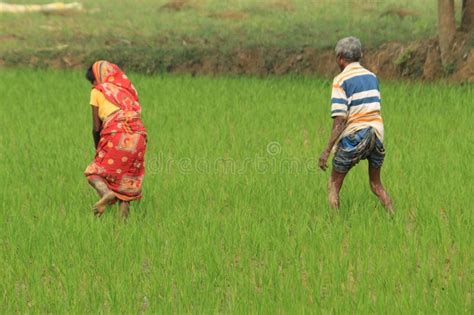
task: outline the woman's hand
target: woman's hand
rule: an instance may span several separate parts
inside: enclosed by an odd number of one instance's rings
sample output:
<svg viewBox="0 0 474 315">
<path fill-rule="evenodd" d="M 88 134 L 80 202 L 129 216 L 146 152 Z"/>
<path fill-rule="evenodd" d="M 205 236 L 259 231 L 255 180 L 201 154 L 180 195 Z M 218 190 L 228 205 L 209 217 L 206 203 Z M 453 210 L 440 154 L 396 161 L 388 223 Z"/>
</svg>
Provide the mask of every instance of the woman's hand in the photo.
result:
<svg viewBox="0 0 474 315">
<path fill-rule="evenodd" d="M 94 106 L 92 106 L 92 115 L 93 131 L 92 131 L 95 148 L 97 149 L 100 139 L 100 132 L 102 128 L 102 123 L 99 117 L 98 112 L 98 107 Z"/>
</svg>

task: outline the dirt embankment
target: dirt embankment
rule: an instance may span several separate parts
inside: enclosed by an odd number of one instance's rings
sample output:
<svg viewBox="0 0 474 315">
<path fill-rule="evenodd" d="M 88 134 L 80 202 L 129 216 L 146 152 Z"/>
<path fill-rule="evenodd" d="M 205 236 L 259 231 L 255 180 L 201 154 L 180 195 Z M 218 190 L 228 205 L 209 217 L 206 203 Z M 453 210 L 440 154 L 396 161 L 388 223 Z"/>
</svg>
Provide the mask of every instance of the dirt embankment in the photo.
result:
<svg viewBox="0 0 474 315">
<path fill-rule="evenodd" d="M 311 75 L 315 74 L 332 78 L 338 71 L 333 50 L 317 50 L 312 48 L 292 49 L 262 48 L 243 48 L 224 52 L 217 49 L 202 49 L 192 48 L 178 52 L 164 49 L 145 48 L 125 46 L 87 53 L 58 48 L 50 50 L 12 52 L 0 56 L 0 66 L 21 66 L 55 68 L 84 68 L 95 60 L 100 59 L 111 60 L 129 70 L 150 74 L 157 73 L 168 73 L 202 75 L 279 75 L 296 74 Z M 454 82 L 465 82 L 474 83 L 474 50 L 465 36 L 459 36 L 454 47 L 458 61 L 448 69 L 442 67 L 437 40 L 430 40 L 408 44 L 394 43 L 387 43 L 375 49 L 366 50 L 362 63 L 383 79 L 415 79 L 430 80 L 447 79 Z"/>
</svg>

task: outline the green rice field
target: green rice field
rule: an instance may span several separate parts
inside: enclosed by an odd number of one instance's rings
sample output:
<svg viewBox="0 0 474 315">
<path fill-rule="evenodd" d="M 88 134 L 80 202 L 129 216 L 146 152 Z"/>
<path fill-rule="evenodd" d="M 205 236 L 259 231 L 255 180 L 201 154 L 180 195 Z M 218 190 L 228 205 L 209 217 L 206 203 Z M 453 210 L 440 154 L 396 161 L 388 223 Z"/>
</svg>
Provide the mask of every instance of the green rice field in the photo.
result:
<svg viewBox="0 0 474 315">
<path fill-rule="evenodd" d="M 472 102 L 474 94 L 472 85 L 456 86 L 442 83 L 382 82 L 383 116 L 385 121 L 387 154 L 382 174 L 385 185 L 393 199 L 398 214 L 390 218 L 369 190 L 366 161 L 361 162 L 349 175 L 341 192 L 341 210 L 337 215 L 326 206 L 326 185 L 329 173 L 318 170 L 316 163 L 330 133 L 330 81 L 309 77 L 262 78 L 234 77 L 147 76 L 130 73 L 140 94 L 144 119 L 149 135 L 143 200 L 132 204 L 130 220 L 123 222 L 113 206 L 98 220 L 90 210 L 97 198 L 82 173 L 94 156 L 89 100 L 90 87 L 82 72 L 1 69 L 0 74 L 1 99 L 0 114 L 0 314 L 23 313 L 194 313 L 198 314 L 221 313 L 424 314 L 473 314 L 473 161 Z"/>
</svg>

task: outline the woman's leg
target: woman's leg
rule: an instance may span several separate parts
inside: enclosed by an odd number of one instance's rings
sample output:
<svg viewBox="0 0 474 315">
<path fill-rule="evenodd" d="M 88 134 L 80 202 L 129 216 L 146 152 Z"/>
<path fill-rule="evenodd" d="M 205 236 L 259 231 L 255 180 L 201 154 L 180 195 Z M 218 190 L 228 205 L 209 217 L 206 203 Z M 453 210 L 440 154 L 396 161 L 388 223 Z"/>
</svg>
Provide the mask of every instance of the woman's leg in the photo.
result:
<svg viewBox="0 0 474 315">
<path fill-rule="evenodd" d="M 87 178 L 90 185 L 96 190 L 100 197 L 102 197 L 105 195 L 110 192 L 110 191 L 107 185 L 103 179 L 97 176 L 90 176 Z"/>
<path fill-rule="evenodd" d="M 120 215 L 125 219 L 128 218 L 129 214 L 130 203 L 127 201 L 120 201 L 119 206 Z"/>
<path fill-rule="evenodd" d="M 97 176 L 92 176 L 88 178 L 89 184 L 95 189 L 101 198 L 94 206 L 93 209 L 95 215 L 100 216 L 105 212 L 106 206 L 116 201 L 116 197 L 114 193 L 109 189 L 107 185 L 103 179 Z"/>
</svg>

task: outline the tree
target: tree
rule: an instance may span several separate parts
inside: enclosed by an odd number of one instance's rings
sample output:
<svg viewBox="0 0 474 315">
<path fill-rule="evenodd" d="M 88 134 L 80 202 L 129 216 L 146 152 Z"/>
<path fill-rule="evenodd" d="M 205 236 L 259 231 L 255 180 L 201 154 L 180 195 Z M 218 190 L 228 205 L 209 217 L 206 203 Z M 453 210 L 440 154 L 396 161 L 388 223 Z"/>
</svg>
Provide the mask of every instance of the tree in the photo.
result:
<svg viewBox="0 0 474 315">
<path fill-rule="evenodd" d="M 474 29 L 474 0 L 463 0 L 462 5 L 462 16 L 461 29 L 469 33 L 473 33 Z"/>
<path fill-rule="evenodd" d="M 441 54 L 441 59 L 444 67 L 448 67 L 453 64 L 454 60 L 452 52 L 452 45 L 454 41 L 456 33 L 456 27 L 454 5 L 454 0 L 438 0 L 438 29 L 439 43 Z M 464 0 L 464 2 L 471 2 L 474 0 Z"/>
</svg>

